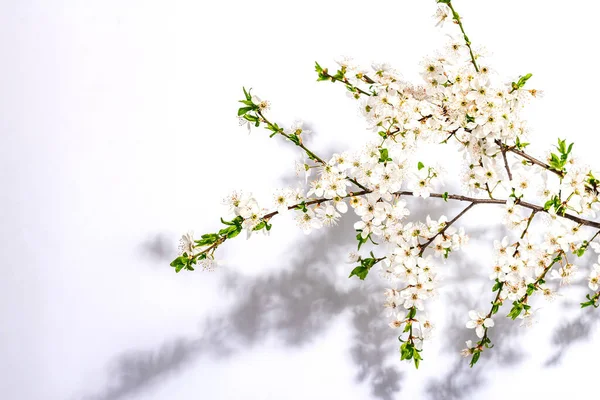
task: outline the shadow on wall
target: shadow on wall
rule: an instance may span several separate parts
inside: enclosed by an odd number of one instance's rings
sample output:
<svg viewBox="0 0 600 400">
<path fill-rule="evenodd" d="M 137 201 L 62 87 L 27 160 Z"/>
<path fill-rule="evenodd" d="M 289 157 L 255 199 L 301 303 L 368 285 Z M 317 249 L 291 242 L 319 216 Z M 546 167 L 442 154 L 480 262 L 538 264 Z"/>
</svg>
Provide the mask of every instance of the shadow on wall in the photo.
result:
<svg viewBox="0 0 600 400">
<path fill-rule="evenodd" d="M 201 331 L 197 337 L 178 337 L 168 340 L 158 349 L 128 351 L 116 358 L 109 367 L 109 386 L 82 399 L 89 400 L 118 400 L 148 388 L 201 357 L 227 358 L 270 337 L 275 337 L 287 346 L 300 346 L 312 340 L 328 328 L 329 323 L 346 311 L 350 312 L 352 329 L 351 357 L 357 368 L 356 381 L 369 385 L 374 399 L 393 400 L 401 390 L 404 375 L 399 369 L 412 367 L 398 361 L 398 343 L 395 332 L 391 331 L 382 315 L 382 282 L 373 275 L 356 287 L 344 288 L 339 286 L 339 277 L 332 273 L 332 266 L 338 265 L 345 252 L 354 249 L 353 220 L 349 215 L 337 226 L 303 238 L 303 244 L 296 248 L 310 248 L 311 252 L 301 252 L 290 257 L 291 268 L 258 278 L 246 278 L 222 271 L 227 291 L 235 291 L 238 300 L 224 316 L 208 318 L 201 323 Z M 481 294 L 457 289 L 470 279 L 480 276 L 487 285 L 487 272 L 467 261 L 463 252 L 452 253 L 448 264 L 454 273 L 446 279 L 449 294 L 443 300 L 453 305 L 449 325 L 444 332 L 444 348 L 453 360 L 446 373 L 426 383 L 425 391 L 430 400 L 464 399 L 473 395 L 475 389 L 485 383 L 484 371 L 493 366 L 511 366 L 522 361 L 523 354 L 514 338 L 520 331 L 519 324 L 504 318 L 496 318 L 496 326 L 491 332 L 491 340 L 501 351 L 488 351 L 480 361 L 481 368 L 470 369 L 467 361 L 458 355 L 466 339 L 476 337 L 464 327 L 467 311 L 487 303 Z M 559 328 L 554 340 L 559 346 L 557 353 L 548 363 L 557 362 L 564 348 L 574 341 L 587 337 L 595 320 L 585 316 L 574 322 L 576 328 L 567 326 Z M 411 214 L 411 219 L 423 220 L 427 214 L 434 216 L 456 214 L 462 205 L 458 205 L 449 212 L 448 204 L 432 201 L 422 203 L 412 202 L 413 211 L 418 203 L 427 207 Z M 503 227 L 492 228 L 470 229 L 471 242 L 480 240 L 488 244 L 504 234 Z M 159 244 L 155 256 L 164 263 L 163 247 Z M 562 331 L 579 332 L 569 335 Z M 347 273 L 354 267 L 347 265 Z"/>
<path fill-rule="evenodd" d="M 544 366 L 549 367 L 558 365 L 562 359 L 567 353 L 570 347 L 576 343 L 591 339 L 591 335 L 600 321 L 600 313 L 590 307 L 582 310 L 577 313 L 573 311 L 580 308 L 580 302 L 585 301 L 585 294 L 590 293 L 587 279 L 582 279 L 571 286 L 579 286 L 581 296 L 578 303 L 576 297 L 561 301 L 561 305 L 564 309 L 564 313 L 565 317 L 561 318 L 559 323 L 552 335 L 551 342 L 555 350 L 553 354 L 545 361 Z M 579 274 L 581 278 L 587 278 L 590 268 L 598 259 L 597 255 L 592 252 L 587 252 L 582 258 L 572 261 L 581 269 Z M 571 316 L 576 313 L 575 319 Z"/>
</svg>

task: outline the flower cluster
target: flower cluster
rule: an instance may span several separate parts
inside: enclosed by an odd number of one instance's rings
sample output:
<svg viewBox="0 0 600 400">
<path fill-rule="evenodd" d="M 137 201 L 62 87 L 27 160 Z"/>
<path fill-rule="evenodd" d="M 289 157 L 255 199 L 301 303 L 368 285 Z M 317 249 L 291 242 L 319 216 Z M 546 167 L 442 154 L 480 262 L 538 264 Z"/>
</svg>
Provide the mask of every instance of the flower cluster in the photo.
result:
<svg viewBox="0 0 600 400">
<path fill-rule="evenodd" d="M 414 84 L 406 81 L 388 64 L 375 64 L 363 69 L 347 58 L 338 61 L 339 69 L 334 73 L 316 63 L 318 81 L 340 82 L 356 102 L 370 134 L 361 148 L 321 158 L 306 146 L 304 137 L 311 132 L 298 120 L 286 129 L 266 117 L 271 104 L 245 90 L 238 116 L 243 126 L 263 128 L 297 146 L 305 158 L 296 165 L 297 173 L 304 176 L 308 189 L 279 189 L 273 195 L 273 211 L 261 207 L 253 196 L 235 192 L 226 199 L 232 220 L 220 220 L 225 226 L 217 232 L 203 235 L 198 241 L 189 233 L 182 238 L 179 255 L 172 265 L 178 273 L 182 269 L 193 270 L 196 263 L 211 271 L 216 265 L 214 254 L 219 245 L 245 231 L 248 238 L 256 231 L 270 232 L 272 217 L 290 213 L 304 233 L 337 224 L 342 215 L 352 209 L 358 250 L 350 255 L 350 262 L 356 265 L 349 275 L 364 280 L 376 264 L 389 286 L 384 293 L 389 326 L 400 331 L 401 359 L 412 360 L 419 367 L 424 340 L 431 336 L 433 325 L 425 315 L 428 300 L 436 297 L 439 286 L 439 263 L 468 244 L 468 235 L 454 224 L 474 206 L 487 204 L 504 207 L 503 221 L 510 234 L 493 242 L 494 259 L 489 271 L 495 296 L 488 311 L 470 311 L 466 327 L 475 329 L 478 342 L 468 341 L 463 355 L 471 357 L 471 367 L 475 364 L 484 350 L 492 345 L 487 331 L 494 326 L 494 316 L 507 301 L 513 305 L 507 317 L 522 319 L 525 326 L 533 322 L 532 298 L 540 293 L 546 300 L 554 300 L 560 287 L 577 279 L 579 269 L 573 257 L 581 257 L 590 247 L 600 254 L 600 245 L 594 241 L 600 232 L 600 222 L 593 221 L 600 209 L 598 173 L 574 157 L 572 144 L 560 139 L 555 147 L 540 160 L 527 152 L 529 133 L 521 111 L 529 101 L 541 95 L 541 91 L 526 87 L 532 75 L 526 74 L 511 81 L 501 80 L 484 61 L 482 51 L 475 49 L 465 34 L 461 19 L 450 0 L 439 0 L 435 17 L 438 27 L 451 18 L 461 30 L 461 39 L 451 37 L 442 50 L 421 63 L 421 82 Z M 451 152 L 461 154 L 462 173 L 455 182 L 463 187 L 465 194 L 450 194 L 442 189 L 447 179 L 442 165 L 426 165 L 418 159 L 423 146 L 452 146 Z M 467 206 L 451 219 L 444 215 L 435 219 L 428 215 L 424 221 L 412 220 L 406 197 L 466 202 Z M 588 283 L 592 293 L 582 305 L 598 307 L 600 300 L 600 261 L 589 270 Z M 545 235 L 529 233 L 534 219 L 545 221 Z M 597 231 L 590 237 L 584 228 L 593 228 Z"/>
</svg>

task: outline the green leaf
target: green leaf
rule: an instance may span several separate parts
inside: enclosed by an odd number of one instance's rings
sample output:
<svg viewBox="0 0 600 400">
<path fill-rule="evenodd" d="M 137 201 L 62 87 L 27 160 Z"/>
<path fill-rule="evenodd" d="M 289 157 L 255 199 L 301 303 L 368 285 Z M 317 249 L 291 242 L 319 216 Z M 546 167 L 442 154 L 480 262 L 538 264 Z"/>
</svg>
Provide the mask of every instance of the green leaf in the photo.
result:
<svg viewBox="0 0 600 400">
<path fill-rule="evenodd" d="M 361 246 L 369 240 L 370 236 L 370 234 L 365 238 L 362 237 L 362 230 L 357 230 L 358 234 L 356 236 L 357 241 L 359 242 L 358 245 L 358 250 L 360 250 Z"/>
<path fill-rule="evenodd" d="M 315 61 L 315 68 L 316 72 L 321 73 L 323 71 L 322 67 L 318 64 L 319 63 Z"/>
<path fill-rule="evenodd" d="M 179 265 L 185 265 L 187 262 L 187 258 L 189 257 L 180 256 L 178 257 L 170 263 L 170 266 L 175 267 Z"/>
<path fill-rule="evenodd" d="M 300 138 L 295 134 L 291 134 L 288 136 L 291 141 L 297 145 L 300 145 Z"/>
<path fill-rule="evenodd" d="M 231 221 L 232 222 L 237 226 L 241 227 L 243 222 L 243 218 L 242 216 L 238 216 Z"/>
<path fill-rule="evenodd" d="M 561 154 L 565 154 L 566 152 L 566 144 L 565 140 L 558 139 L 558 145 L 557 147 L 559 151 Z"/>
<path fill-rule="evenodd" d="M 589 294 L 586 295 L 586 298 L 590 301 L 581 303 L 581 308 L 590 307 L 588 306 L 593 306 L 594 308 L 598 308 L 600 305 L 596 303 L 598 302 L 598 300 L 600 297 L 600 293 L 596 293 L 596 294 L 592 296 Z"/>
<path fill-rule="evenodd" d="M 501 289 L 503 285 L 498 279 L 496 279 L 495 283 L 492 289 L 493 292 L 495 292 Z"/>
<path fill-rule="evenodd" d="M 524 76 L 521 76 L 518 81 L 519 82 L 512 82 L 512 86 L 513 90 L 517 90 L 523 87 L 528 80 L 533 76 L 531 75 L 533 74 L 529 73 Z"/>
<path fill-rule="evenodd" d="M 210 245 L 216 242 L 219 238 L 219 234 L 203 234 L 201 240 L 196 240 L 195 242 L 197 246 L 203 246 Z"/>
<path fill-rule="evenodd" d="M 225 235 L 229 235 L 229 233 L 237 230 L 237 228 L 234 224 L 234 226 L 229 226 L 220 230 L 218 233 L 218 234 L 222 236 Z"/>
<path fill-rule="evenodd" d="M 379 148 L 380 156 L 379 162 L 385 162 L 390 161 L 393 159 L 389 158 L 388 149 L 384 148 L 380 149 Z"/>
<path fill-rule="evenodd" d="M 412 358 L 413 356 L 414 350 L 414 346 L 409 343 L 410 342 L 406 342 L 402 344 L 400 349 L 401 353 L 401 360 L 408 360 Z"/>
<path fill-rule="evenodd" d="M 332 80 L 332 82 L 335 82 L 337 80 L 343 81 L 345 77 L 345 73 L 341 70 L 338 70 L 336 74 L 331 78 Z"/>
<path fill-rule="evenodd" d="M 242 117 L 246 120 L 250 122 L 256 122 L 258 124 L 260 123 L 259 118 L 256 116 L 250 114 L 246 114 Z"/>
<path fill-rule="evenodd" d="M 364 267 L 361 265 L 362 266 L 358 266 L 353 269 L 350 274 L 349 277 L 350 278 L 353 276 L 357 276 L 359 279 L 364 280 L 366 277 L 369 271 L 369 268 Z"/>
<path fill-rule="evenodd" d="M 442 198 L 445 199 L 443 200 L 447 202 L 448 200 L 448 192 L 444 192 L 442 195 Z"/>
<path fill-rule="evenodd" d="M 506 316 L 511 318 L 514 320 L 519 316 L 524 308 L 524 304 L 521 303 L 517 301 L 514 301 L 513 303 L 513 307 L 510 312 L 510 313 Z"/>
<path fill-rule="evenodd" d="M 413 358 L 415 365 L 416 369 L 418 369 L 420 362 L 422 359 L 422 358 L 419 353 L 417 349 L 415 347 L 415 351 L 413 353 Z"/>
<path fill-rule="evenodd" d="M 419 161 L 417 167 L 418 165 L 418 170 L 420 170 L 424 168 L 424 164 L 423 163 Z"/>
<path fill-rule="evenodd" d="M 480 357 L 481 352 L 479 351 L 475 351 L 475 354 L 474 352 L 470 363 L 470 367 L 473 367 L 478 361 Z"/>
<path fill-rule="evenodd" d="M 491 315 L 496 314 L 499 310 L 499 308 L 501 304 L 495 302 L 491 302 L 492 304 Z"/>
<path fill-rule="evenodd" d="M 544 206 L 544 210 L 546 211 L 550 209 L 555 203 L 555 197 L 553 197 L 553 198 L 547 201 Z"/>
<path fill-rule="evenodd" d="M 253 110 L 255 108 L 251 107 L 243 107 L 238 110 L 238 116 L 242 116 L 246 114 L 248 112 Z"/>
<path fill-rule="evenodd" d="M 236 230 L 232 231 L 227 234 L 227 238 L 233 238 L 237 236 L 241 231 L 241 227 L 236 227 Z"/>
<path fill-rule="evenodd" d="M 515 145 L 517 148 L 517 149 L 521 150 L 528 146 L 530 143 L 525 142 L 521 142 L 519 137 L 517 135 Z"/>
<path fill-rule="evenodd" d="M 253 229 L 253 231 L 258 231 L 266 227 L 266 223 L 265 221 L 261 221 L 260 223 L 256 225 Z"/>
<path fill-rule="evenodd" d="M 251 89 L 250 88 L 247 92 L 244 86 L 243 89 L 243 90 L 246 100 L 250 101 L 251 100 L 251 96 L 250 93 Z"/>
<path fill-rule="evenodd" d="M 184 253 L 184 255 L 178 257 L 170 263 L 170 267 L 171 266 L 175 268 L 175 272 L 178 273 L 184 268 L 186 268 L 189 264 L 190 260 L 186 253 Z"/>
<path fill-rule="evenodd" d="M 305 202 L 306 201 L 303 201 L 297 205 L 296 208 L 297 209 L 305 213 L 307 212 L 307 208 Z"/>
<path fill-rule="evenodd" d="M 323 69 L 316 61 L 315 63 L 315 69 L 318 74 L 318 78 L 317 81 L 322 81 L 329 80 L 330 78 L 327 72 L 327 69 Z"/>
</svg>

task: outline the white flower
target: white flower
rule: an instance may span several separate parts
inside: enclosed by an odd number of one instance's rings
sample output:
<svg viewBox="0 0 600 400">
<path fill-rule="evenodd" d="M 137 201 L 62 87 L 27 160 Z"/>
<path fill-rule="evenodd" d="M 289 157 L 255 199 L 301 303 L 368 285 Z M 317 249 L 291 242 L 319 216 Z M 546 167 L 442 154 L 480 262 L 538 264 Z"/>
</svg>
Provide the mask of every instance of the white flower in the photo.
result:
<svg viewBox="0 0 600 400">
<path fill-rule="evenodd" d="M 572 264 L 566 264 L 565 266 L 561 267 L 558 271 L 554 269 L 551 272 L 551 279 L 560 279 L 560 285 L 570 284 L 578 268 Z"/>
<path fill-rule="evenodd" d="M 598 264 L 594 264 L 591 272 L 588 278 L 588 285 L 590 289 L 597 292 L 600 286 L 600 265 Z M 600 263 L 600 258 L 599 261 Z"/>
<path fill-rule="evenodd" d="M 554 301 L 555 299 L 558 295 L 556 291 L 550 288 L 545 285 L 540 285 L 540 289 L 545 299 L 550 302 Z"/>
<path fill-rule="evenodd" d="M 322 221 L 317 217 L 312 209 L 308 208 L 306 212 L 300 213 L 296 218 L 297 223 L 303 230 L 305 234 L 309 234 L 313 229 L 318 229 L 322 227 Z"/>
<path fill-rule="evenodd" d="M 440 3 L 434 16 L 435 20 L 437 21 L 435 26 L 438 27 L 442 27 L 446 19 L 450 16 L 451 12 L 449 8 L 446 4 Z"/>
<path fill-rule="evenodd" d="M 257 96 L 253 95 L 252 98 L 252 102 L 255 104 L 259 107 L 259 111 L 262 112 L 266 111 L 270 109 L 270 102 L 263 100 Z"/>
<path fill-rule="evenodd" d="M 261 217 L 261 210 L 258 205 L 256 201 L 250 201 L 243 206 L 239 208 L 239 215 L 245 220 L 241 223 L 243 227 L 248 230 L 248 237 L 250 236 L 253 229 L 260 223 Z"/>
<path fill-rule="evenodd" d="M 429 172 L 426 168 L 422 168 L 421 170 L 417 172 L 414 179 L 412 183 L 413 189 L 413 195 L 424 198 L 428 198 L 432 190 L 430 186 L 432 179 L 429 178 Z"/>
<path fill-rule="evenodd" d="M 429 318 L 425 315 L 418 318 L 419 323 L 421 332 L 423 339 L 427 339 L 431 338 L 432 334 L 432 332 L 435 326 L 430 322 Z"/>
<path fill-rule="evenodd" d="M 311 133 L 311 131 L 303 128 L 303 122 L 301 121 L 295 121 L 291 126 L 288 132 L 289 134 L 293 134 L 298 136 L 299 137 L 302 135 L 306 135 Z"/>
<path fill-rule="evenodd" d="M 332 205 L 328 205 L 324 207 L 320 207 L 316 208 L 316 214 L 321 221 L 324 226 L 332 226 L 337 224 L 340 215 Z"/>
<path fill-rule="evenodd" d="M 354 225 L 354 229 L 357 230 L 362 230 L 361 235 L 363 239 L 367 238 L 370 233 L 372 233 L 376 235 L 381 235 L 382 231 L 380 227 L 373 224 L 372 221 L 361 221 L 363 220 L 356 222 Z"/>
<path fill-rule="evenodd" d="M 247 129 L 249 134 L 251 131 L 252 123 L 244 118 L 242 117 L 238 117 L 239 125 L 239 126 L 243 127 L 244 125 Z"/>
<path fill-rule="evenodd" d="M 347 263 L 352 264 L 353 264 L 359 261 L 361 255 L 356 252 L 350 252 L 348 256 Z"/>
<path fill-rule="evenodd" d="M 520 326 L 524 326 L 529 328 L 533 326 L 533 324 L 537 323 L 538 321 L 534 319 L 534 315 L 537 315 L 531 309 L 527 309 L 529 310 L 526 310 L 517 317 L 522 320 L 520 324 Z M 537 309 L 534 311 L 537 312 Z"/>
<path fill-rule="evenodd" d="M 425 291 L 414 287 L 409 287 L 401 293 L 401 296 L 404 300 L 404 307 L 407 309 L 415 307 L 419 310 L 424 310 L 424 305 L 423 301 L 427 296 Z"/>
<path fill-rule="evenodd" d="M 204 271 L 212 272 L 217 268 L 220 263 L 221 262 L 218 262 L 212 258 L 206 257 L 208 258 L 203 259 L 199 261 L 199 265 L 201 266 Z"/>
<path fill-rule="evenodd" d="M 184 254 L 185 253 L 189 256 L 193 255 L 195 245 L 192 231 L 187 232 L 189 233 L 184 234 L 181 238 L 179 242 L 179 248 L 178 246 L 179 254 L 180 256 Z"/>
<path fill-rule="evenodd" d="M 326 180 L 324 183 L 323 197 L 328 199 L 332 199 L 335 197 L 344 197 L 346 194 L 346 189 L 351 183 L 347 180 L 338 176 Z"/>
<path fill-rule="evenodd" d="M 405 315 L 404 317 L 403 313 L 396 313 L 393 321 L 389 323 L 389 326 L 392 328 L 397 328 L 401 326 L 404 323 L 405 319 Z"/>
<path fill-rule="evenodd" d="M 223 199 L 223 204 L 229 207 L 229 211 L 237 216 L 240 215 L 239 210 L 244 207 L 251 202 L 255 201 L 250 194 L 245 194 L 241 192 L 233 191 L 230 195 Z"/>
<path fill-rule="evenodd" d="M 486 328 L 494 327 L 494 321 L 490 318 L 488 318 L 484 312 L 472 310 L 469 313 L 469 317 L 471 320 L 466 323 L 466 327 L 471 329 L 474 328 L 476 329 L 476 333 L 479 338 L 483 337 Z"/>
<path fill-rule="evenodd" d="M 305 183 L 306 182 L 308 181 L 308 177 L 310 177 L 312 168 L 305 162 L 303 161 L 296 161 L 295 166 L 296 175 L 299 176 L 304 175 L 305 179 Z"/>
<path fill-rule="evenodd" d="M 332 199 L 333 204 L 337 210 L 338 211 L 343 214 L 347 212 L 348 211 L 348 207 L 342 197 L 338 196 L 334 196 Z"/>
<path fill-rule="evenodd" d="M 289 201 L 289 191 L 283 190 L 278 190 L 273 196 L 274 201 L 276 209 L 277 210 L 279 214 L 284 214 L 288 211 Z"/>
<path fill-rule="evenodd" d="M 464 357 L 468 357 L 473 354 L 473 344 L 471 340 L 467 340 L 466 342 L 466 346 L 467 346 L 465 349 L 461 350 L 461 355 Z"/>
<path fill-rule="evenodd" d="M 318 180 L 311 181 L 310 186 L 311 184 L 311 187 L 307 193 L 306 197 L 308 198 L 309 197 L 314 194 L 317 197 L 323 197 L 324 191 L 324 182 L 320 179 L 316 179 Z"/>
</svg>

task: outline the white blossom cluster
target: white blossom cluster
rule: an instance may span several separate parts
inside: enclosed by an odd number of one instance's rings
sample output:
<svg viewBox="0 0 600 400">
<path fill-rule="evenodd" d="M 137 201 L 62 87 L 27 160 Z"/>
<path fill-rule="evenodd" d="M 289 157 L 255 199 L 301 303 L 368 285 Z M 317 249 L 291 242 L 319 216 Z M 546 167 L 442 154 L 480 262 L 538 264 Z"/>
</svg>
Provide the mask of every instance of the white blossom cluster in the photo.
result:
<svg viewBox="0 0 600 400">
<path fill-rule="evenodd" d="M 450 39 L 442 51 L 422 61 L 421 82 L 415 85 L 406 81 L 388 64 L 373 64 L 370 69 L 363 69 L 347 58 L 338 62 L 340 69 L 335 76 L 316 64 L 320 80 L 340 81 L 347 87 L 349 96 L 358 100 L 360 112 L 373 136 L 361 149 L 334 154 L 327 161 L 318 157 L 304 146 L 303 138 L 310 133 L 299 120 L 286 130 L 270 122 L 264 114 L 270 109 L 269 103 L 247 93 L 240 119 L 248 127 L 262 124 L 275 135 L 282 135 L 301 148 L 308 158 L 297 164 L 297 172 L 304 175 L 308 189 L 281 189 L 273 194 L 273 211 L 259 206 L 257 200 L 248 194 L 234 193 L 224 201 L 234 219 L 219 234 L 205 235 L 200 243 L 188 235 L 183 237 L 180 253 L 192 259 L 201 253 L 205 270 L 214 268 L 214 249 L 222 242 L 244 230 L 248 237 L 256 231 L 268 232 L 270 219 L 277 214 L 291 213 L 304 233 L 334 225 L 350 208 L 356 216 L 355 228 L 360 251 L 362 244 L 373 248 L 369 256 L 353 253 L 349 261 L 359 265 L 350 273 L 362 279 L 378 263 L 382 277 L 391 285 L 384 293 L 390 327 L 401 329 L 402 358 L 414 358 L 417 365 L 423 340 L 430 337 L 433 325 L 425 315 L 426 300 L 436 297 L 439 286 L 439 260 L 462 248 L 469 242 L 464 230 L 452 225 L 473 206 L 482 203 L 500 204 L 505 208 L 503 222 L 511 234 L 493 242 L 494 260 L 489 277 L 494 283 L 495 298 L 490 311 L 471 310 L 465 327 L 474 329 L 480 341 L 474 344 L 469 340 L 463 354 L 475 356 L 471 364 L 476 362 L 482 349 L 491 345 L 486 331 L 494 326 L 493 316 L 507 300 L 513 305 L 508 317 L 523 319 L 524 324 L 530 325 L 534 314 L 529 301 L 536 293 L 551 301 L 557 294 L 557 287 L 575 281 L 579 268 L 573 260 L 591 247 L 600 254 L 600 245 L 594 240 L 600 231 L 594 219 L 600 209 L 598 173 L 574 158 L 571 145 L 562 140 L 541 161 L 526 153 L 528 130 L 520 112 L 528 101 L 540 95 L 540 91 L 524 88 L 530 74 L 505 84 L 482 61 L 483 55 L 461 39 Z M 449 146 L 461 153 L 464 164 L 463 172 L 457 181 L 465 190 L 465 195 L 449 195 L 442 188 L 447 178 L 441 165 L 425 165 L 417 159 L 418 150 L 424 144 Z M 403 196 L 426 198 L 430 196 L 469 202 L 469 206 L 453 219 L 443 215 L 436 219 L 427 216 L 426 221 L 409 221 L 410 211 Z M 600 298 L 600 256 L 589 272 L 588 287 L 595 292 L 588 305 L 597 305 Z M 435 16 L 439 26 L 447 19 L 459 20 L 449 1 L 442 1 Z M 546 219 L 545 235 L 532 234 L 530 228 L 535 218 Z M 597 228 L 592 237 L 584 226 Z M 551 285 L 548 280 L 558 281 L 559 285 Z"/>
</svg>

